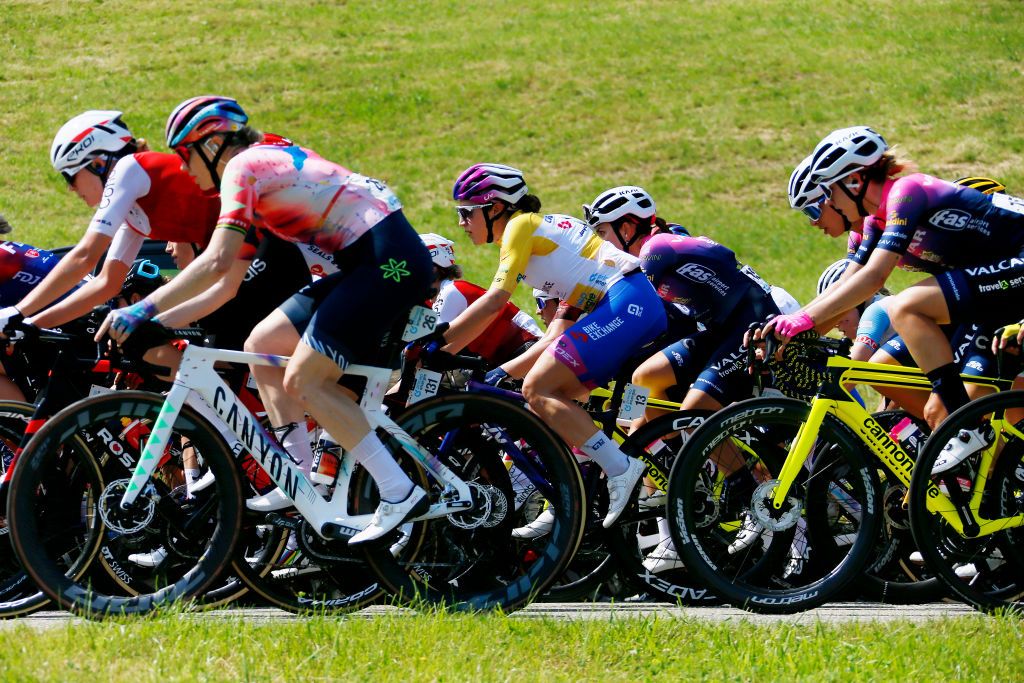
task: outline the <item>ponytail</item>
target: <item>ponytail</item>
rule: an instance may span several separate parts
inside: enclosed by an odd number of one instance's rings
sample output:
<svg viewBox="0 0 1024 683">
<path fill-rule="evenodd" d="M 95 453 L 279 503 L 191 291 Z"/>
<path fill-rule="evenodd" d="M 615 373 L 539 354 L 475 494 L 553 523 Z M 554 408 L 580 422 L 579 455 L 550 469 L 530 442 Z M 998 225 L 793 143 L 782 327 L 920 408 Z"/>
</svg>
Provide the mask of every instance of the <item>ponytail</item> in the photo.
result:
<svg viewBox="0 0 1024 683">
<path fill-rule="evenodd" d="M 530 194 L 525 194 L 512 208 L 517 211 L 521 211 L 531 213 L 536 213 L 540 211 L 541 207 L 541 201 L 536 195 Z"/>
</svg>

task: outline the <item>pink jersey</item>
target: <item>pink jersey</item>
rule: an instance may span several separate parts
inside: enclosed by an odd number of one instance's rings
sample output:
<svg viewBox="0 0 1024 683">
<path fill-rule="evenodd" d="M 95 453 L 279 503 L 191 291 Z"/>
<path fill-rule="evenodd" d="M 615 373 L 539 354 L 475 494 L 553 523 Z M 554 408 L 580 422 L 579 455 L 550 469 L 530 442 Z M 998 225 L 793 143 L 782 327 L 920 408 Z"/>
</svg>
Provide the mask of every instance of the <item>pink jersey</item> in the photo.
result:
<svg viewBox="0 0 1024 683">
<path fill-rule="evenodd" d="M 289 241 L 316 245 L 327 252 L 336 252 L 350 245 L 384 218 L 402 208 L 400 201 L 383 182 L 357 174 L 335 163 L 325 160 L 314 152 L 269 134 L 265 143 L 247 148 L 229 161 L 224 171 L 221 186 L 221 212 L 217 225 L 245 233 L 252 227 L 269 231 Z"/>
</svg>

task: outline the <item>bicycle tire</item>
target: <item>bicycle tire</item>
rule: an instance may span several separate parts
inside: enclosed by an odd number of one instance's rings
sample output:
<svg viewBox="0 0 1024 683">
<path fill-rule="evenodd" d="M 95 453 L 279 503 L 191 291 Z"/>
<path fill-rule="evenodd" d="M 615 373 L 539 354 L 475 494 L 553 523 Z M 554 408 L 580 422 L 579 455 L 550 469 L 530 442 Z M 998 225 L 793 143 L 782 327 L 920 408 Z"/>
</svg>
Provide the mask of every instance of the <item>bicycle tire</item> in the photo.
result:
<svg viewBox="0 0 1024 683">
<path fill-rule="evenodd" d="M 937 478 L 932 477 L 932 469 L 945 444 L 955 437 L 960 429 L 977 427 L 990 416 L 1005 419 L 1008 410 L 1024 409 L 1024 390 L 995 393 L 975 400 L 955 411 L 933 432 L 915 466 L 910 486 L 909 505 L 911 531 L 926 564 L 958 598 L 984 612 L 1007 610 L 1024 612 L 1024 527 L 999 530 L 989 535 L 969 537 L 956 531 L 942 516 L 927 509 L 929 491 L 934 486 L 959 486 L 968 497 L 978 477 L 976 456 L 969 457 Z M 980 513 L 990 519 L 998 519 L 1024 513 L 1024 440 L 1003 429 L 998 436 L 1006 439 L 993 469 L 989 474 L 985 492 L 980 502 Z M 1024 420 L 1019 420 L 1014 427 L 1018 434 L 1024 430 Z"/>
<path fill-rule="evenodd" d="M 776 510 L 769 500 L 790 444 L 810 413 L 810 405 L 799 400 L 778 398 L 760 398 L 739 402 L 718 412 L 695 431 L 674 464 L 669 478 L 668 505 L 671 534 L 682 560 L 698 580 L 735 607 L 763 613 L 793 613 L 821 605 L 839 593 L 862 570 L 870 558 L 880 524 L 876 475 L 858 438 L 836 419 L 827 414 L 814 446 L 781 508 Z M 752 525 L 745 534 L 743 525 L 749 518 L 761 521 L 761 533 Z M 716 464 L 731 460 L 728 474 Z"/>
<path fill-rule="evenodd" d="M 653 571 L 644 566 L 644 561 L 657 551 L 660 543 L 659 522 L 666 515 L 664 502 L 660 507 L 641 509 L 637 503 L 632 502 L 612 529 L 608 530 L 607 543 L 622 576 L 636 591 L 655 600 L 687 606 L 710 606 L 720 604 L 722 600 L 691 573 L 685 565 Z M 687 442 L 691 433 L 713 415 L 714 411 L 700 410 L 685 410 L 662 415 L 647 423 L 627 438 L 622 447 L 627 454 L 656 463 L 664 473 L 668 474 Z"/>
<path fill-rule="evenodd" d="M 453 611 L 517 610 L 542 594 L 567 566 L 579 546 L 583 534 L 585 497 L 580 472 L 573 457 L 559 440 L 535 415 L 504 399 L 478 394 L 457 394 L 430 399 L 414 405 L 397 419 L 400 427 L 471 485 L 484 502 L 467 512 L 410 524 L 403 551 L 392 552 L 397 536 L 394 532 L 366 551 L 369 564 L 400 603 L 417 606 L 442 606 Z M 509 453 L 534 474 L 530 480 L 542 491 L 556 520 L 548 533 L 534 539 L 515 539 L 512 532 L 527 525 L 526 506 L 515 510 L 512 483 L 502 458 Z"/>
<path fill-rule="evenodd" d="M 26 615 L 44 608 L 50 601 L 30 579 L 21 566 L 10 542 L 9 530 L 5 519 L 0 526 L 0 609 L 0 618 L 11 618 Z M 17 401 L 0 401 L 0 454 L 5 465 L 1 470 L 6 471 L 6 467 L 13 466 L 10 462 L 23 437 L 28 424 L 35 411 L 33 404 Z"/>
<path fill-rule="evenodd" d="M 232 549 L 239 536 L 242 501 L 241 486 L 234 458 L 214 428 L 186 405 L 174 424 L 172 438 L 190 441 L 214 476 L 214 484 L 193 498 L 180 501 L 169 495 L 169 488 L 155 477 L 148 485 L 152 487 L 130 511 L 121 511 L 116 503 L 126 480 L 106 481 L 101 470 L 111 458 L 137 458 L 145 441 L 119 441 L 116 449 L 108 445 L 99 456 L 79 446 L 80 434 L 96 433 L 106 425 L 152 424 L 158 417 L 165 397 L 143 391 L 123 391 L 84 399 L 64 409 L 48 421 L 30 441 L 15 469 L 7 511 L 14 548 L 27 573 L 50 598 L 69 611 L 91 618 L 144 613 L 174 603 L 186 603 L 204 592 L 229 565 Z M 87 570 L 99 550 L 103 536 L 108 533 L 150 533 L 156 530 L 173 559 L 163 566 L 165 577 L 157 590 L 135 596 L 112 595 L 90 579 Z M 85 539 L 68 548 L 70 530 L 81 529 Z M 113 528 L 107 520 L 116 520 Z"/>
</svg>

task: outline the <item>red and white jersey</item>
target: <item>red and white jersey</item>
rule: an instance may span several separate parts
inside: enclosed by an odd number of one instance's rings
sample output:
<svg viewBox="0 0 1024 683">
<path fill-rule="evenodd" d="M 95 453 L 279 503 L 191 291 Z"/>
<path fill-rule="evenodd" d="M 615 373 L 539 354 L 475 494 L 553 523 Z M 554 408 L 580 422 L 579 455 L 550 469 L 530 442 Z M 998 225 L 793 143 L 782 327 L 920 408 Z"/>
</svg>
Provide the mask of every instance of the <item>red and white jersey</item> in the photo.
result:
<svg viewBox="0 0 1024 683">
<path fill-rule="evenodd" d="M 499 364 L 511 359 L 520 348 L 528 342 L 538 339 L 543 333 L 534 319 L 510 302 L 508 302 L 497 317 L 467 348 L 470 352 L 478 354 L 493 364 Z M 463 280 L 446 280 L 441 283 L 438 295 L 433 302 L 432 308 L 439 317 L 439 322 L 450 322 L 488 290 Z"/>
<path fill-rule="evenodd" d="M 205 193 L 181 167 L 182 161 L 177 155 L 152 152 L 143 152 L 123 157 L 113 168 L 105 186 L 102 198 L 88 229 L 114 238 L 107 258 L 131 264 L 146 238 L 179 242 L 191 242 L 203 247 L 208 243 L 220 211 L 220 201 L 217 193 Z"/>
</svg>

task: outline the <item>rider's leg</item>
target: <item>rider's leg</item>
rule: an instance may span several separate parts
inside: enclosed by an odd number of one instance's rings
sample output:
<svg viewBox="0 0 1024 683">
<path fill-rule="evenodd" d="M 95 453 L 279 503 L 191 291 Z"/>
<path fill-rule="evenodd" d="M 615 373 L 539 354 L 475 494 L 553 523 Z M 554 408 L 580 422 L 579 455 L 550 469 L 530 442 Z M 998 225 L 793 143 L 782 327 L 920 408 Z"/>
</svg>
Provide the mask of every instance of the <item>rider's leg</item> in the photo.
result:
<svg viewBox="0 0 1024 683">
<path fill-rule="evenodd" d="M 929 278 L 910 287 L 894 297 L 889 309 L 893 325 L 905 342 L 918 365 L 928 376 L 934 391 L 925 404 L 924 417 L 933 430 L 950 413 L 968 402 L 969 398 L 953 359 L 951 346 L 939 325 L 949 323 L 949 311 L 943 291 L 934 278 Z"/>
<path fill-rule="evenodd" d="M 646 360 L 634 371 L 631 380 L 633 384 L 642 386 L 650 390 L 650 398 L 654 399 L 667 400 L 669 390 L 677 384 L 674 368 L 667 357 L 660 352 Z M 633 420 L 630 427 L 630 432 L 634 431 L 652 419 L 669 411 L 649 407 L 645 411 L 644 415 Z"/>
</svg>

